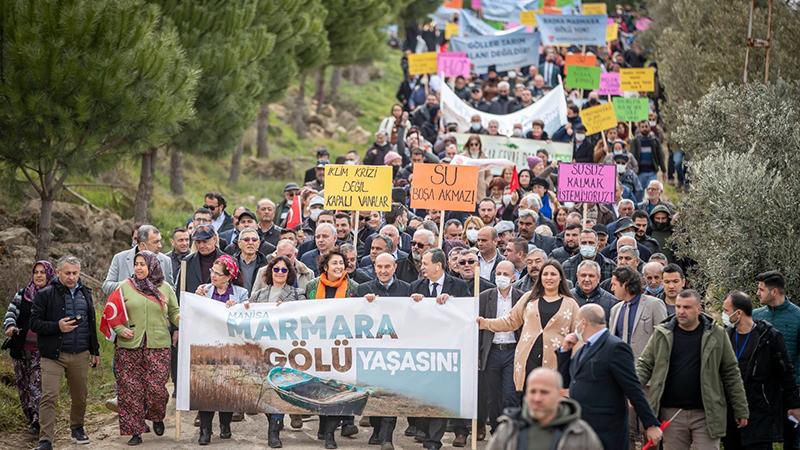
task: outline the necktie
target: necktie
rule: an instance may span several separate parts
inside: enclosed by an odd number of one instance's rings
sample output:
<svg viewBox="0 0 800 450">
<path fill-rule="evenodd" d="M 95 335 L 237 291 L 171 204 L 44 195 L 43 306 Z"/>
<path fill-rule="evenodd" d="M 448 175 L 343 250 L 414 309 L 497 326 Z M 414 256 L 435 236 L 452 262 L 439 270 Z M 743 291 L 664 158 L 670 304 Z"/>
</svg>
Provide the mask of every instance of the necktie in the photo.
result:
<svg viewBox="0 0 800 450">
<path fill-rule="evenodd" d="M 622 338 L 624 342 L 630 344 L 630 336 L 628 335 L 629 331 L 629 324 L 630 304 L 625 302 L 623 309 L 623 323 Z"/>
<path fill-rule="evenodd" d="M 430 297 L 434 297 L 433 298 L 437 297 L 437 290 L 438 284 L 437 282 L 433 282 L 431 285 L 430 293 Z"/>
<path fill-rule="evenodd" d="M 582 362 L 589 349 L 591 345 L 591 343 L 587 341 L 585 344 L 578 353 L 577 358 L 577 362 L 580 363 Z"/>
</svg>

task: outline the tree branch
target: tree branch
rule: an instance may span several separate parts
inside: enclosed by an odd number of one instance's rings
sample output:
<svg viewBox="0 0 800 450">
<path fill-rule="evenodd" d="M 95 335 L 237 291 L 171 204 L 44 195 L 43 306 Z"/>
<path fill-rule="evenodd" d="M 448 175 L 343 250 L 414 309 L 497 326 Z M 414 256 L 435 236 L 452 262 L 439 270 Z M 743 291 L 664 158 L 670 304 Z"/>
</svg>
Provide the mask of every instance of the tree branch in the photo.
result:
<svg viewBox="0 0 800 450">
<path fill-rule="evenodd" d="M 21 167 L 21 169 L 24 175 L 40 196 L 42 195 L 42 188 L 39 187 L 28 172 L 26 167 Z"/>
</svg>

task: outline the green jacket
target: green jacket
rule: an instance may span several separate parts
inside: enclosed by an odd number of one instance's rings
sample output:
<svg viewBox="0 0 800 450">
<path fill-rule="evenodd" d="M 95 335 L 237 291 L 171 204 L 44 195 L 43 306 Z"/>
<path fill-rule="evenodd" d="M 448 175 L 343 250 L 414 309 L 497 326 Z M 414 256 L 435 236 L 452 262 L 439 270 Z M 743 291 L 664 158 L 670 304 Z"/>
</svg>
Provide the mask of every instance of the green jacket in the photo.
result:
<svg viewBox="0 0 800 450">
<path fill-rule="evenodd" d="M 727 400 L 730 404 L 736 418 L 749 418 L 749 412 L 742 380 L 735 355 L 727 335 L 722 328 L 714 324 L 711 318 L 701 314 L 700 321 L 704 330 L 701 343 L 701 392 L 709 435 L 713 439 L 724 437 L 726 432 Z M 676 318 L 672 318 L 656 326 L 654 331 L 636 364 L 637 375 L 642 385 L 647 388 L 648 399 L 654 411 L 658 412 L 668 372 L 673 340 L 673 331 L 677 324 Z"/>
<path fill-rule="evenodd" d="M 316 295 L 320 282 L 320 277 L 317 277 L 312 280 L 306 285 L 305 293 L 307 299 L 312 300 L 316 299 Z M 359 284 L 350 278 L 348 278 L 347 282 L 348 284 L 346 292 L 346 297 L 357 297 L 357 292 Z"/>
<path fill-rule="evenodd" d="M 128 324 L 115 326 L 113 330 L 117 333 L 116 346 L 120 348 L 130 349 L 139 348 L 145 335 L 147 339 L 146 346 L 151 349 L 170 348 L 172 340 L 169 328 L 169 321 L 177 327 L 179 318 L 179 308 L 175 292 L 166 282 L 162 283 L 159 289 L 166 300 L 163 310 L 159 304 L 143 295 L 133 288 L 129 282 L 123 282 L 118 287 L 123 297 L 128 317 Z M 130 340 L 121 338 L 119 334 L 125 327 L 134 331 L 134 337 Z"/>
</svg>

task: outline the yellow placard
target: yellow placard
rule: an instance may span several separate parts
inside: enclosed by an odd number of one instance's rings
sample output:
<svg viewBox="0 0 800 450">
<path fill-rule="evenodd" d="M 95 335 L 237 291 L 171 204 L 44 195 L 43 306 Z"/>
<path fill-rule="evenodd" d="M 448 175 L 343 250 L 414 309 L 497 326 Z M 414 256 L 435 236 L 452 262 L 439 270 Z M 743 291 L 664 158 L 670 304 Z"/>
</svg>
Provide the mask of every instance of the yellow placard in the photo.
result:
<svg viewBox="0 0 800 450">
<path fill-rule="evenodd" d="M 423 53 L 418 53 L 410 54 L 408 58 L 409 72 L 410 75 L 430 74 L 435 74 L 437 71 L 437 57 L 436 52 L 425 52 Z"/>
<path fill-rule="evenodd" d="M 449 40 L 452 36 L 457 35 L 458 35 L 459 31 L 459 27 L 458 24 L 454 23 L 446 23 L 445 28 L 445 39 Z"/>
<path fill-rule="evenodd" d="M 655 74 L 654 68 L 640 68 L 620 69 L 620 90 L 625 91 L 650 92 L 654 92 L 655 86 L 654 78 Z"/>
<path fill-rule="evenodd" d="M 324 191 L 325 209 L 330 210 L 367 211 L 390 211 L 392 202 L 392 166 L 339 165 L 335 164 L 325 165 L 325 187 Z"/>
<path fill-rule="evenodd" d="M 618 39 L 618 37 L 619 25 L 616 23 L 612 23 L 607 26 L 606 33 L 606 42 L 611 42 Z"/>
<path fill-rule="evenodd" d="M 519 23 L 522 25 L 532 27 L 537 27 L 536 16 L 535 18 L 536 11 L 520 11 Z"/>
<path fill-rule="evenodd" d="M 613 106 L 611 102 L 581 110 L 580 115 L 583 124 L 587 131 L 587 135 L 593 134 L 617 127 L 617 121 Z"/>
<path fill-rule="evenodd" d="M 584 3 L 582 6 L 582 15 L 607 15 L 607 8 L 605 3 Z"/>
</svg>

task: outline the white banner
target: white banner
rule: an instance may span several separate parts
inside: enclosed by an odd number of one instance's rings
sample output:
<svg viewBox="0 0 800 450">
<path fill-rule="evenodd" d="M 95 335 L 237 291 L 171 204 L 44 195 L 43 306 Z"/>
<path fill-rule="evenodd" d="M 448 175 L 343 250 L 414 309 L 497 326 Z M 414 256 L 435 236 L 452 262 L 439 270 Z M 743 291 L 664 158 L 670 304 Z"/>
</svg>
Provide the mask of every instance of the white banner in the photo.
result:
<svg viewBox="0 0 800 450">
<path fill-rule="evenodd" d="M 514 34 L 516 33 L 525 32 L 525 26 L 520 26 L 515 27 L 505 30 L 498 30 L 485 22 L 476 16 L 470 10 L 462 9 L 458 11 L 460 15 L 459 22 L 459 36 L 494 36 Z"/>
<path fill-rule="evenodd" d="M 558 85 L 532 105 L 513 113 L 504 115 L 496 115 L 483 112 L 473 108 L 467 103 L 460 99 L 449 87 L 446 83 L 442 83 L 441 96 L 441 108 L 445 123 L 457 123 L 458 131 L 464 133 L 469 131 L 471 117 L 476 114 L 480 116 L 483 126 L 487 127 L 489 120 L 498 120 L 500 134 L 508 136 L 512 134 L 514 124 L 522 124 L 524 132 L 528 131 L 533 120 L 540 119 L 545 123 L 545 130 L 550 136 L 567 122 L 567 106 L 562 86 Z"/>
<path fill-rule="evenodd" d="M 374 303 L 358 298 L 251 304 L 248 310 L 241 304 L 228 308 L 223 303 L 188 293 L 182 293 L 179 343 L 177 409 L 339 415 L 451 417 L 474 418 L 477 412 L 478 304 L 474 298 L 451 298 L 442 306 L 429 297 L 417 303 L 409 298 L 379 298 Z"/>
<path fill-rule="evenodd" d="M 488 158 L 510 161 L 516 165 L 519 170 L 528 169 L 527 156 L 535 156 L 538 151 L 543 149 L 547 151 L 550 159 L 565 162 L 571 162 L 573 154 L 572 143 L 567 143 L 517 138 L 511 138 L 504 136 L 495 136 L 481 135 L 482 150 Z M 465 150 L 464 145 L 471 134 L 463 133 L 455 134 L 459 151 Z"/>
</svg>

